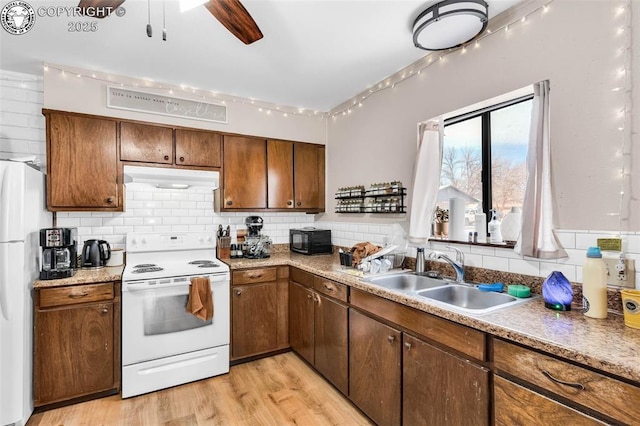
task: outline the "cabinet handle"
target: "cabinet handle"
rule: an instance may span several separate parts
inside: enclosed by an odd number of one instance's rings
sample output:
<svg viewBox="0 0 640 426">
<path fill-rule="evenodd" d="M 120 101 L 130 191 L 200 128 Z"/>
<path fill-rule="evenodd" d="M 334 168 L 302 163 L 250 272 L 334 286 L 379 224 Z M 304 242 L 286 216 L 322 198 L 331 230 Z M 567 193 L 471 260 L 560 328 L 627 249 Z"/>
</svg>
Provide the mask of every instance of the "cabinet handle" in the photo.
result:
<svg viewBox="0 0 640 426">
<path fill-rule="evenodd" d="M 406 350 L 410 350 L 412 346 L 412 344 L 408 342 L 405 342 L 404 346 L 408 349 Z"/>
<path fill-rule="evenodd" d="M 330 285 L 324 284 L 324 288 L 328 291 L 330 291 L 328 292 L 334 291 L 334 287 Z"/>
<path fill-rule="evenodd" d="M 185 158 L 184 157 L 180 157 L 179 160 L 180 162 L 184 162 L 185 160 Z"/>
<path fill-rule="evenodd" d="M 86 292 L 82 292 L 80 293 L 71 293 L 67 296 L 72 299 L 77 299 L 85 297 L 90 293 Z"/>
<path fill-rule="evenodd" d="M 242 291 L 240 290 L 236 290 L 235 294 L 238 296 L 240 296 L 242 293 Z"/>
<path fill-rule="evenodd" d="M 586 388 L 581 383 L 573 382 L 568 382 L 560 380 L 554 377 L 546 370 L 542 370 L 543 375 L 547 377 L 549 379 L 559 384 L 571 387 L 576 389 L 583 390 Z"/>
<path fill-rule="evenodd" d="M 299 201 L 295 204 L 297 204 L 297 206 L 301 206 L 302 203 Z"/>
<path fill-rule="evenodd" d="M 226 203 L 229 207 L 230 206 L 234 203 L 230 200 L 227 200 Z"/>
<path fill-rule="evenodd" d="M 167 155 L 165 155 L 164 158 L 164 160 L 169 160 L 169 156 Z"/>
<path fill-rule="evenodd" d="M 311 294 L 307 294 L 307 298 L 310 299 L 312 299 L 313 296 Z"/>
<path fill-rule="evenodd" d="M 108 197 L 106 200 L 106 202 L 110 204 L 114 202 L 114 198 L 112 197 Z"/>
<path fill-rule="evenodd" d="M 103 308 L 101 312 L 104 314 L 107 314 L 109 312 L 108 308 Z"/>
<path fill-rule="evenodd" d="M 289 206 L 293 205 L 293 201 L 292 200 L 288 200 L 287 203 L 288 207 Z"/>
<path fill-rule="evenodd" d="M 395 341 L 396 337 L 391 335 L 387 337 L 387 339 L 389 343 L 393 343 Z"/>
</svg>

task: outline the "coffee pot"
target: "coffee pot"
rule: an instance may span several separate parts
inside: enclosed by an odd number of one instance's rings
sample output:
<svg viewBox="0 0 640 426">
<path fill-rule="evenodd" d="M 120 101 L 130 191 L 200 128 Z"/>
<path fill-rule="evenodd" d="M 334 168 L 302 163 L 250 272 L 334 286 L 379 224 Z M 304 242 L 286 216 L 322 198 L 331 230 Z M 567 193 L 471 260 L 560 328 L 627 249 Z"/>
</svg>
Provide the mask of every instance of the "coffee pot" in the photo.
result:
<svg viewBox="0 0 640 426">
<path fill-rule="evenodd" d="M 82 253 L 82 266 L 85 268 L 102 268 L 111 257 L 111 247 L 108 242 L 104 240 L 91 239 L 85 241 Z"/>
<path fill-rule="evenodd" d="M 41 269 L 39 274 L 39 278 L 45 280 L 66 278 L 71 277 L 77 272 L 77 261 L 76 257 L 77 245 L 77 228 L 47 228 L 39 230 L 39 236 L 41 251 Z"/>
</svg>

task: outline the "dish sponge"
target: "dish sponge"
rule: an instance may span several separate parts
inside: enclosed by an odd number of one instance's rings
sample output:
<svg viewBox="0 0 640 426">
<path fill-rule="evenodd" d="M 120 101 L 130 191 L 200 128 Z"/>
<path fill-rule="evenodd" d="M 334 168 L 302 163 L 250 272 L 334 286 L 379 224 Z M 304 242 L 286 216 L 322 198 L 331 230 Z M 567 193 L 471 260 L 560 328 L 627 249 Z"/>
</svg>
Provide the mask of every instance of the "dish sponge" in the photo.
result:
<svg viewBox="0 0 640 426">
<path fill-rule="evenodd" d="M 504 284 L 500 282 L 496 282 L 498 283 L 489 284 L 485 283 L 481 284 L 478 285 L 478 289 L 481 291 L 488 292 L 502 292 L 504 287 Z"/>
<path fill-rule="evenodd" d="M 507 293 L 515 297 L 522 298 L 526 298 L 530 297 L 531 293 L 531 291 L 529 287 L 524 285 L 509 285 L 507 288 Z"/>
</svg>

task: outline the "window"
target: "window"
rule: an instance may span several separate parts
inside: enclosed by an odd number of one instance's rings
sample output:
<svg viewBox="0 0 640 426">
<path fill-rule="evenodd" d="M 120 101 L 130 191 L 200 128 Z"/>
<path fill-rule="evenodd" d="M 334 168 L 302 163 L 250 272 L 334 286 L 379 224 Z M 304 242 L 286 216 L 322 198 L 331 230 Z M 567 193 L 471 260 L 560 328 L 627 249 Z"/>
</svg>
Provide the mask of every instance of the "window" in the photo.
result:
<svg viewBox="0 0 640 426">
<path fill-rule="evenodd" d="M 475 224 L 475 213 L 484 211 L 490 220 L 489 210 L 496 209 L 500 219 L 513 207 L 522 207 L 526 185 L 526 158 L 528 145 L 531 109 L 533 95 L 528 95 L 445 120 L 442 168 L 437 206 L 447 209 L 450 198 L 461 198 L 465 200 L 465 225 L 468 231 L 472 231 Z"/>
</svg>

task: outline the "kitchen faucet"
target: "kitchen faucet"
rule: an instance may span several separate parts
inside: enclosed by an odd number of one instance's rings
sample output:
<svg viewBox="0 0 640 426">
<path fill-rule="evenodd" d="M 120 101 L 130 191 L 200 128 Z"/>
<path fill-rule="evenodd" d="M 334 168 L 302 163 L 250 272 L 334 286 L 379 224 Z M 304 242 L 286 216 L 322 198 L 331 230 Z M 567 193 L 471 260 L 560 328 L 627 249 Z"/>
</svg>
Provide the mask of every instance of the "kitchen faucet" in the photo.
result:
<svg viewBox="0 0 640 426">
<path fill-rule="evenodd" d="M 446 254 L 434 251 L 429 254 L 429 258 L 434 259 L 440 259 L 444 260 L 450 264 L 453 268 L 456 274 L 455 282 L 460 283 L 464 283 L 465 274 L 464 265 L 464 253 L 459 249 L 450 245 L 446 248 L 455 250 L 456 254 L 456 261 L 454 261 L 448 256 Z"/>
</svg>

